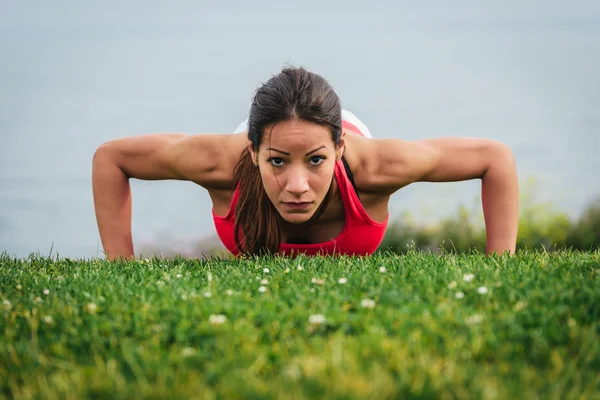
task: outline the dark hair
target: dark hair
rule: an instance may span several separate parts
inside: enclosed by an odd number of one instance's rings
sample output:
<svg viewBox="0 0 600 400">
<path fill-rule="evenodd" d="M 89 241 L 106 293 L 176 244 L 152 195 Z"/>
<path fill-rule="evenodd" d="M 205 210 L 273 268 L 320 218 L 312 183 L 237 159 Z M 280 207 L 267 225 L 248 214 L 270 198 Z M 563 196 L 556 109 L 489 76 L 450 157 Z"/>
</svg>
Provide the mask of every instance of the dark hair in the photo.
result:
<svg viewBox="0 0 600 400">
<path fill-rule="evenodd" d="M 341 104 L 339 98 L 327 81 L 322 77 L 303 68 L 285 67 L 280 73 L 274 76 L 257 89 L 252 101 L 249 114 L 248 137 L 254 151 L 257 152 L 262 141 L 266 127 L 280 122 L 297 119 L 314 123 L 326 127 L 330 130 L 336 149 L 340 144 L 342 127 Z M 268 197 L 261 180 L 259 169 L 254 165 L 250 151 L 246 147 L 234 169 L 234 185 L 240 185 L 240 191 L 235 211 L 235 243 L 242 253 L 253 255 L 278 253 L 281 240 L 281 217 Z M 327 206 L 332 194 L 333 184 L 316 212 L 308 222 L 307 226 L 319 217 Z"/>
</svg>

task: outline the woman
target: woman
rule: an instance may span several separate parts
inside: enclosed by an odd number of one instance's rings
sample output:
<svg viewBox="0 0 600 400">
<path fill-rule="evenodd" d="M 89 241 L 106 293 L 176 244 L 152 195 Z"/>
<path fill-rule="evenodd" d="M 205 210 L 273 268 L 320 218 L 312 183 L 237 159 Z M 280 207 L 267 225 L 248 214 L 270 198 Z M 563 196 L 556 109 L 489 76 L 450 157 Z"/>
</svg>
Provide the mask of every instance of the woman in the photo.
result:
<svg viewBox="0 0 600 400">
<path fill-rule="evenodd" d="M 110 259 L 134 256 L 131 232 L 131 198 L 128 178 L 152 180 L 165 179 L 188 180 L 206 188 L 212 200 L 215 225 L 223 244 L 234 254 L 347 254 L 368 255 L 375 251 L 383 238 L 388 220 L 388 204 L 391 194 L 416 181 L 441 182 L 482 179 L 482 199 L 487 235 L 486 253 L 515 251 L 518 216 L 518 187 L 515 160 L 510 149 L 498 141 L 470 138 L 442 138 L 413 141 L 394 139 L 373 139 L 364 125 L 341 107 L 339 98 L 325 79 L 302 68 L 285 68 L 258 89 L 252 101 L 248 121 L 234 134 L 158 134 L 130 137 L 110 141 L 98 147 L 93 160 L 93 188 L 96 217 L 105 254 Z"/>
</svg>

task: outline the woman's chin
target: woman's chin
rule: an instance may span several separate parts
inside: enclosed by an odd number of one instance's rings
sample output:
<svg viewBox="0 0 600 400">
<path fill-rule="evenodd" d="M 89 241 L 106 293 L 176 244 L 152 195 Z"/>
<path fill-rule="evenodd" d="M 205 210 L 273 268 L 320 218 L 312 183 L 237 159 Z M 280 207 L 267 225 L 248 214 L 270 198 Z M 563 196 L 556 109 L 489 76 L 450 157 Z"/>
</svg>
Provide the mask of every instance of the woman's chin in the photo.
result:
<svg viewBox="0 0 600 400">
<path fill-rule="evenodd" d="M 287 212 L 283 213 L 279 212 L 284 221 L 291 224 L 301 224 L 306 222 L 309 221 L 313 214 L 312 212 L 308 213 L 291 213 Z"/>
</svg>

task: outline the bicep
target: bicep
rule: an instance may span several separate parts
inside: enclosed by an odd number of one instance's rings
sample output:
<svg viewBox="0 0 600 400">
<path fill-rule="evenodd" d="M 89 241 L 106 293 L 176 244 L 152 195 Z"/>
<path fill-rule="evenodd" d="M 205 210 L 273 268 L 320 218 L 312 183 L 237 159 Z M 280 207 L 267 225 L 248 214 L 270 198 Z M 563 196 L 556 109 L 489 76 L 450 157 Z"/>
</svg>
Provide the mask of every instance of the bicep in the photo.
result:
<svg viewBox="0 0 600 400">
<path fill-rule="evenodd" d="M 396 139 L 387 139 L 380 142 L 377 147 L 377 167 L 374 174 L 381 190 L 391 194 L 397 190 L 414 182 L 450 182 L 481 178 L 499 151 L 509 151 L 506 146 L 499 142 L 489 139 L 445 137 L 413 141 L 407 141 Z"/>
<path fill-rule="evenodd" d="M 96 155 L 103 154 L 122 170 L 128 178 L 134 178 L 144 180 L 164 180 L 168 179 L 196 181 L 200 180 L 212 171 L 218 163 L 217 145 L 218 135 L 194 135 L 175 133 L 156 133 L 115 139 L 104 144 L 96 151 Z"/>
</svg>

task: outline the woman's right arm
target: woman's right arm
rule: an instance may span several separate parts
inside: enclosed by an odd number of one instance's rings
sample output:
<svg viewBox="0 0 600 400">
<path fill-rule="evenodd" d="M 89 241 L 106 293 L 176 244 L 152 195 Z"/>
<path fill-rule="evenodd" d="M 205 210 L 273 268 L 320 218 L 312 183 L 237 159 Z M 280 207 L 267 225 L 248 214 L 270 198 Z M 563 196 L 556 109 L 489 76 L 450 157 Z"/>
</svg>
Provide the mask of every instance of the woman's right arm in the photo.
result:
<svg viewBox="0 0 600 400">
<path fill-rule="evenodd" d="M 131 230 L 132 205 L 129 178 L 135 178 L 145 180 L 158 180 L 171 179 L 192 181 L 206 188 L 213 187 L 217 188 L 231 186 L 232 170 L 228 164 L 226 154 L 231 155 L 231 150 L 241 146 L 235 142 L 236 135 L 199 134 L 194 135 L 166 133 L 144 135 L 112 140 L 101 145 L 96 151 L 93 158 L 92 181 L 95 212 L 100 236 L 106 257 L 110 260 L 121 258 L 134 258 L 134 253 Z"/>
</svg>

